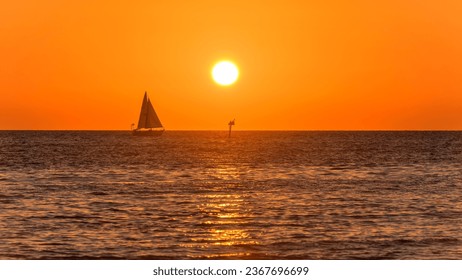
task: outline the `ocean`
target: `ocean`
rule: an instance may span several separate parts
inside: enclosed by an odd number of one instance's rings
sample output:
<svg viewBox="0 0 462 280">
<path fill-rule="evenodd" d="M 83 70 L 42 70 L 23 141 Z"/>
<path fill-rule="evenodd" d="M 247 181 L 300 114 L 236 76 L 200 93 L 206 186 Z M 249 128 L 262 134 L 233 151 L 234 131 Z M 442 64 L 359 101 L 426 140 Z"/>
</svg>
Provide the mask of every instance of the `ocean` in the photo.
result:
<svg viewBox="0 0 462 280">
<path fill-rule="evenodd" d="M 162 137 L 133 137 L 129 132 L 117 131 L 0 131 L 0 259 L 356 259 L 462 259 L 462 132 L 428 131 L 424 132 L 390 131 L 371 132 L 349 131 L 235 131 L 230 139 L 225 131 L 166 131 Z"/>
</svg>

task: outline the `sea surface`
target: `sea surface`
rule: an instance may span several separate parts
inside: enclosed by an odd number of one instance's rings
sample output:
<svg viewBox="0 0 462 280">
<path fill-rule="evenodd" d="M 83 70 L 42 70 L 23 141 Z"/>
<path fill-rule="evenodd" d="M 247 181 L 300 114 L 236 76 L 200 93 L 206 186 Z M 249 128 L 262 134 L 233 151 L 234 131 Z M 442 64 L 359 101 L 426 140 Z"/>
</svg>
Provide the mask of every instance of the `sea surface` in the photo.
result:
<svg viewBox="0 0 462 280">
<path fill-rule="evenodd" d="M 131 136 L 130 132 L 84 131 L 0 131 L 0 259 L 462 259 L 462 132 L 285 132 L 235 131 L 230 139 L 225 131 L 168 131 L 158 138 Z"/>
</svg>

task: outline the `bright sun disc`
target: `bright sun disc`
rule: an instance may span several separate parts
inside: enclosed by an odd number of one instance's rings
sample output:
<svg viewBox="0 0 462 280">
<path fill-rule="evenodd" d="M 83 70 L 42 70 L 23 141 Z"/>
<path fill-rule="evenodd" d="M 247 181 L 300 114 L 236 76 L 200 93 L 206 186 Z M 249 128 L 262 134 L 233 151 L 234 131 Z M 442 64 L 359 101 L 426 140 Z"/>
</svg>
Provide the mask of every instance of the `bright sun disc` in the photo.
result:
<svg viewBox="0 0 462 280">
<path fill-rule="evenodd" d="M 215 82 L 221 85 L 226 86 L 233 84 L 237 79 L 239 75 L 239 73 L 238 69 L 234 63 L 227 61 L 223 61 L 218 63 L 213 67 L 212 72 L 212 76 Z"/>
</svg>

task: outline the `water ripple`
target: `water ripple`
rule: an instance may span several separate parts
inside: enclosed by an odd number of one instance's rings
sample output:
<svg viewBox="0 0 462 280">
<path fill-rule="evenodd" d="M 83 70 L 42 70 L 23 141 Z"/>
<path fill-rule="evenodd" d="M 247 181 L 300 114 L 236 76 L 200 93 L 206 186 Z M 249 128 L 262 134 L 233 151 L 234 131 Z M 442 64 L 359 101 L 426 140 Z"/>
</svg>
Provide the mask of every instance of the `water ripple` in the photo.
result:
<svg viewBox="0 0 462 280">
<path fill-rule="evenodd" d="M 462 132 L 237 132 L 228 140 L 225 132 L 167 132 L 160 138 L 135 138 L 124 132 L 0 132 L 0 259 L 462 259 L 462 202 Z"/>
</svg>

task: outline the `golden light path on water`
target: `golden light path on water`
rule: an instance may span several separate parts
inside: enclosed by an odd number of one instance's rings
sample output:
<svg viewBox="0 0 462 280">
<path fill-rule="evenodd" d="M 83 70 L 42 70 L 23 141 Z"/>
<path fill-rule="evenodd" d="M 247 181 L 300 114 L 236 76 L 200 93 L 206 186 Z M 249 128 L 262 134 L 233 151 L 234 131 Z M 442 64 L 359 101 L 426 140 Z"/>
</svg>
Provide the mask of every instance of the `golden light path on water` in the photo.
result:
<svg viewBox="0 0 462 280">
<path fill-rule="evenodd" d="M 197 197 L 197 207 L 199 212 L 203 217 L 202 228 L 198 230 L 201 234 L 190 239 L 190 243 L 183 246 L 192 248 L 193 247 L 204 249 L 205 254 L 203 258 L 245 258 L 252 254 L 246 250 L 246 246 L 258 245 L 259 243 L 249 232 L 245 230 L 243 225 L 249 222 L 252 217 L 245 205 L 247 204 L 241 188 L 234 189 L 224 185 L 223 188 L 216 193 L 211 193 L 203 194 Z M 225 167 L 221 166 L 213 169 L 211 171 L 217 179 L 224 180 L 235 179 L 239 177 L 238 169 L 234 167 Z M 236 247 L 242 248 L 236 252 Z"/>
</svg>

